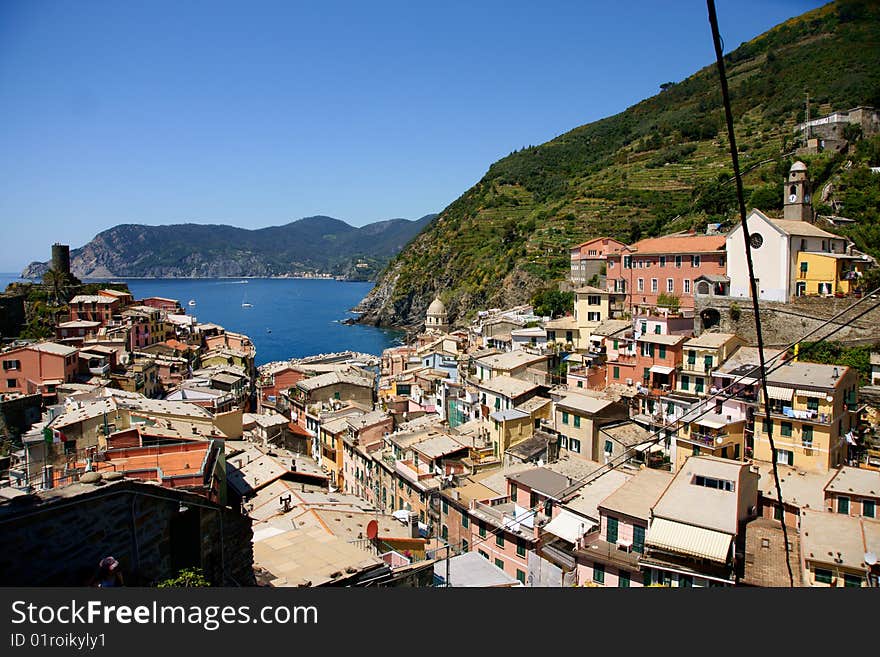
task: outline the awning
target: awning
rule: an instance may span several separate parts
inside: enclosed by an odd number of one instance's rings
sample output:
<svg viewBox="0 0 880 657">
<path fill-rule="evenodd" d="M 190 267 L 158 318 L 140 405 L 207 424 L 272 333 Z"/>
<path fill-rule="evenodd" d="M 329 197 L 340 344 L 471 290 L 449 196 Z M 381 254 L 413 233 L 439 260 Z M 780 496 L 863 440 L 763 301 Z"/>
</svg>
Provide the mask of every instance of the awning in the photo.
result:
<svg viewBox="0 0 880 657">
<path fill-rule="evenodd" d="M 695 420 L 694 423 L 698 425 L 715 429 L 721 429 L 729 424 L 724 416 L 712 413 L 714 414 L 709 414 Z"/>
<path fill-rule="evenodd" d="M 562 509 L 557 516 L 550 521 L 544 528 L 544 530 L 571 543 L 575 543 L 580 538 L 594 527 L 596 524 L 583 517 Z"/>
<path fill-rule="evenodd" d="M 635 447 L 634 450 L 637 452 L 642 453 L 649 449 L 649 453 L 654 453 L 659 452 L 663 450 L 663 446 L 659 444 L 645 443 Z"/>
<path fill-rule="evenodd" d="M 675 368 L 671 367 L 658 365 L 655 365 L 650 368 L 651 372 L 662 374 L 669 374 L 674 371 Z"/>
<path fill-rule="evenodd" d="M 794 389 L 774 386 L 767 386 L 767 395 L 772 399 L 784 401 L 791 401 L 794 394 Z"/>
<path fill-rule="evenodd" d="M 828 394 L 824 392 L 814 391 L 810 390 L 798 389 L 796 395 L 809 398 L 824 399 Z"/>
<path fill-rule="evenodd" d="M 645 541 L 648 545 L 672 552 L 703 558 L 726 564 L 732 540 L 731 535 L 720 532 L 660 518 L 654 518 L 647 532 Z"/>
</svg>

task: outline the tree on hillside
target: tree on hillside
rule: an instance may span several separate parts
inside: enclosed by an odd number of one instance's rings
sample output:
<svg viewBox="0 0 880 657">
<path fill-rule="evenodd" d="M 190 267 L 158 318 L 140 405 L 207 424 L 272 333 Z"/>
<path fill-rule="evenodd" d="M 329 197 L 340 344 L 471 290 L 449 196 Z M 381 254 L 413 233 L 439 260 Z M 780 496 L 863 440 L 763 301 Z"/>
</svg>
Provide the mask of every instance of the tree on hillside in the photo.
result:
<svg viewBox="0 0 880 657">
<path fill-rule="evenodd" d="M 52 294 L 52 298 L 55 304 L 59 305 L 67 302 L 67 291 L 69 290 L 70 278 L 66 273 L 53 269 L 49 269 L 42 277 L 43 284 L 51 288 Z"/>
<path fill-rule="evenodd" d="M 546 289 L 536 294 L 532 299 L 535 314 L 541 316 L 559 317 L 567 313 L 573 312 L 574 300 L 574 292 L 563 292 L 553 289 Z"/>
</svg>

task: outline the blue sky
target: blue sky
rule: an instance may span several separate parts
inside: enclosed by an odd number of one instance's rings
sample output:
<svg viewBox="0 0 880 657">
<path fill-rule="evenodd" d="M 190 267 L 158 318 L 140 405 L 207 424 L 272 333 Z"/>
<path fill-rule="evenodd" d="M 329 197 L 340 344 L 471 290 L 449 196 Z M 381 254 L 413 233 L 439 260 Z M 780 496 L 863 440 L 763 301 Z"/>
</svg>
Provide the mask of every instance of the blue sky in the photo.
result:
<svg viewBox="0 0 880 657">
<path fill-rule="evenodd" d="M 250 228 L 283 224 L 308 215 L 327 214 L 357 225 L 394 217 L 414 218 L 443 209 L 483 175 L 491 163 L 515 149 L 543 142 L 575 127 L 618 112 L 658 91 L 660 83 L 680 80 L 714 61 L 705 1 L 696 0 L 621 2 L 362 2 L 72 2 L 2 0 L 0 8 L 0 271 L 18 271 L 31 260 L 47 260 L 53 240 L 80 247 L 97 233 L 119 223 L 224 223 Z M 715 0 L 727 51 L 786 19 L 824 3 L 792 0 Z"/>
</svg>

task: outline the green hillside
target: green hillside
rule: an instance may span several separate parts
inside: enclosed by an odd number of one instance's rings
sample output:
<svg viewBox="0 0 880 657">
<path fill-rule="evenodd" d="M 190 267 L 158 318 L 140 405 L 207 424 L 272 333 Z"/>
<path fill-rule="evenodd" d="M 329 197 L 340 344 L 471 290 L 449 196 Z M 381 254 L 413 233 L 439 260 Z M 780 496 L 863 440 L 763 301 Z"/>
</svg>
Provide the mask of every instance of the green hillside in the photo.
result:
<svg viewBox="0 0 880 657">
<path fill-rule="evenodd" d="M 528 301 L 533 293 L 566 277 L 569 267 L 568 247 L 595 236 L 608 235 L 627 241 L 688 228 L 703 229 L 708 222 L 730 222 L 736 205 L 717 72 L 713 63 L 680 83 L 664 84 L 662 92 L 616 115 L 577 128 L 546 143 L 516 151 L 491 166 L 483 178 L 448 207 L 391 262 L 362 306 L 365 322 L 417 326 L 429 302 L 439 293 L 454 320 L 466 319 L 476 308 Z M 804 118 L 808 91 L 812 117 L 864 104 L 880 107 L 880 9 L 871 2 L 837 2 L 795 18 L 736 48 L 726 59 L 747 198 L 766 211 L 781 203 L 781 183 L 798 142 L 793 127 Z M 815 183 L 820 185 L 840 171 L 845 159 L 823 154 L 807 160 Z M 873 231 L 864 228 L 863 247 L 879 255 Z M 863 161 L 870 159 L 870 148 L 862 148 Z M 855 186 L 860 190 L 872 182 L 863 180 Z"/>
</svg>

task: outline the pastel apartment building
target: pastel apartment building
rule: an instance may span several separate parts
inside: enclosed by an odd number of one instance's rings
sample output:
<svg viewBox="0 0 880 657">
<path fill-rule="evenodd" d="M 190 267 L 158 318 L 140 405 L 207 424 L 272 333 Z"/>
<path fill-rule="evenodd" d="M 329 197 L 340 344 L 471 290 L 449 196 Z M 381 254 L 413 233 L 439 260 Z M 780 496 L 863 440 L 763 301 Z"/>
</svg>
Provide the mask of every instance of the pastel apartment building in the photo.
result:
<svg viewBox="0 0 880 657">
<path fill-rule="evenodd" d="M 768 433 L 772 430 L 778 462 L 812 472 L 825 472 L 845 462 L 848 457 L 849 447 L 854 440 L 851 432 L 857 425 L 858 374 L 854 369 L 844 366 L 788 361 L 781 367 L 767 374 L 767 389 L 770 400 L 763 400 L 755 412 L 754 431 L 754 459 L 762 461 L 772 462 Z M 770 422 L 766 420 L 765 407 L 770 407 Z"/>
<path fill-rule="evenodd" d="M 74 382 L 77 374 L 78 366 L 77 348 L 52 342 L 41 342 L 8 350 L 0 354 L 2 361 L 2 378 L 0 378 L 0 393 L 42 394 L 45 401 L 50 403 L 56 396 L 55 388 L 59 385 Z"/>
<path fill-rule="evenodd" d="M 680 309 L 694 309 L 694 280 L 701 276 L 725 276 L 727 272 L 727 257 L 725 249 L 725 236 L 719 235 L 673 234 L 669 236 L 645 239 L 627 247 L 620 252 L 607 257 L 606 285 L 609 291 L 626 295 L 626 308 L 632 312 L 639 308 L 648 309 L 658 307 L 658 297 L 662 294 L 678 297 Z"/>
<path fill-rule="evenodd" d="M 806 586 L 819 587 L 877 587 L 880 582 L 880 569 L 875 558 L 880 552 L 880 521 L 819 510 L 806 509 L 802 511 L 800 535 L 801 549 L 801 575 Z"/>
<path fill-rule="evenodd" d="M 661 470 L 643 469 L 599 503 L 600 524 L 594 531 L 584 534 L 578 542 L 577 557 L 580 583 L 589 582 L 604 587 L 639 587 L 645 584 L 638 558 L 645 552 L 645 540 L 650 520 L 650 511 L 672 479 L 672 474 Z"/>
<path fill-rule="evenodd" d="M 743 571 L 744 562 L 738 555 L 744 550 L 745 524 L 757 516 L 759 473 L 748 464 L 713 457 L 693 456 L 687 460 L 651 509 L 651 517 L 645 541 L 645 553 L 640 559 L 645 583 L 682 587 L 699 586 L 733 586 Z"/>
<path fill-rule="evenodd" d="M 637 349 L 635 359 L 635 373 L 642 385 L 655 393 L 661 393 L 675 390 L 677 379 L 682 362 L 683 346 L 687 340 L 687 336 L 647 333 L 640 336 L 637 341 Z"/>
<path fill-rule="evenodd" d="M 608 398 L 572 392 L 555 400 L 552 431 L 557 435 L 560 456 L 568 455 L 572 457 L 589 461 L 600 461 L 602 457 L 601 449 L 604 444 L 604 436 L 600 445 L 600 428 L 605 425 L 629 419 L 629 409 L 625 403 Z"/>
<path fill-rule="evenodd" d="M 98 322 L 102 327 L 111 324 L 121 311 L 121 303 L 119 298 L 102 295 L 76 295 L 68 303 L 70 311 L 70 321 L 81 321 Z"/>
<path fill-rule="evenodd" d="M 586 285 L 595 276 L 601 276 L 605 274 L 607 256 L 618 253 L 627 248 L 625 244 L 609 237 L 600 237 L 582 243 L 570 249 L 571 269 L 571 279 L 575 284 Z"/>
</svg>

